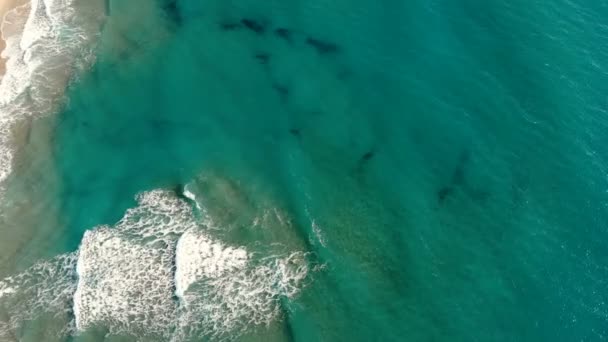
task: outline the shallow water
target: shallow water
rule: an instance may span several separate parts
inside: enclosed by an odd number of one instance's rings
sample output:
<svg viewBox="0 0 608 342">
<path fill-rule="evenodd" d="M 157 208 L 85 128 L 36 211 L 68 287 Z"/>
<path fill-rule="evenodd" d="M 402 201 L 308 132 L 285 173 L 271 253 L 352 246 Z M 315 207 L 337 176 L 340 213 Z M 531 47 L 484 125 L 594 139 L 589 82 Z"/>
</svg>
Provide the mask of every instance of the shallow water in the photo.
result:
<svg viewBox="0 0 608 342">
<path fill-rule="evenodd" d="M 469 341 L 604 340 L 608 332 L 606 222 L 608 215 L 605 93 L 606 87 L 605 6 L 567 2 L 449 2 L 295 1 L 172 1 L 109 1 L 94 65 L 74 78 L 59 113 L 31 124 L 43 150 L 30 143 L 20 153 L 23 165 L 8 180 L 4 203 L 38 203 L 25 212 L 4 235 L 23 242 L 1 262 L 0 271 L 14 276 L 0 286 L 0 337 L 36 341 L 47 326 L 64 327 L 46 335 L 44 340 L 277 340 L 444 340 Z M 30 298 L 38 287 L 48 289 L 48 297 Z"/>
</svg>

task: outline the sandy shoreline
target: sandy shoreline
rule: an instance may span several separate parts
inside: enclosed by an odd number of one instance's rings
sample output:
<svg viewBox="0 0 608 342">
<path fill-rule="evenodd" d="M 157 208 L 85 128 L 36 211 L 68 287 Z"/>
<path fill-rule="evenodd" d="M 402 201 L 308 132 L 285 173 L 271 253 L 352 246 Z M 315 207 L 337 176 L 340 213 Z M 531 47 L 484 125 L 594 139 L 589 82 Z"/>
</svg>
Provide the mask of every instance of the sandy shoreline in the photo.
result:
<svg viewBox="0 0 608 342">
<path fill-rule="evenodd" d="M 0 0 L 0 19 L 1 17 L 0 28 L 1 28 L 1 22 L 3 22 L 5 14 L 9 11 L 25 3 L 29 0 Z M 0 79 L 5 72 L 5 60 L 0 57 Z M 0 51 L 3 51 L 5 47 L 5 43 L 3 39 L 2 40 L 0 34 Z M 1 29 L 0 31 L 1 34 Z"/>
</svg>

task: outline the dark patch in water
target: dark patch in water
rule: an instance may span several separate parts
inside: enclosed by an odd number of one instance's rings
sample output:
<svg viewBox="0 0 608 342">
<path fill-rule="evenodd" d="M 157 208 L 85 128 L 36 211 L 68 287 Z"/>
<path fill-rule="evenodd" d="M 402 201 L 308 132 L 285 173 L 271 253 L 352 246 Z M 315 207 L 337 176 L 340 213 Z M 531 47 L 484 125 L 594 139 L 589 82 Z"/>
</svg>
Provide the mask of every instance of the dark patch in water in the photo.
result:
<svg viewBox="0 0 608 342">
<path fill-rule="evenodd" d="M 439 202 L 441 203 L 450 195 L 454 192 L 454 189 L 452 187 L 448 186 L 443 186 L 437 193 L 437 197 Z"/>
<path fill-rule="evenodd" d="M 358 161 L 354 169 L 353 168 L 354 173 L 359 175 L 360 177 L 362 174 L 365 170 L 366 165 L 375 157 L 375 153 L 374 149 L 370 149 L 359 157 Z"/>
<path fill-rule="evenodd" d="M 296 340 L 296 334 L 294 330 L 292 325 L 292 321 L 290 311 L 288 307 L 288 304 L 287 299 L 281 298 L 281 308 L 284 313 L 285 317 L 284 327 L 285 329 L 285 334 L 288 342 L 295 342 Z"/>
<path fill-rule="evenodd" d="M 289 129 L 289 133 L 294 136 L 296 137 L 300 137 L 301 133 L 299 129 L 295 128 L 291 128 L 293 129 Z"/>
<path fill-rule="evenodd" d="M 169 0 L 165 5 L 163 8 L 165 12 L 166 12 L 169 19 L 176 24 L 180 25 L 182 21 L 182 17 L 178 6 L 177 0 Z"/>
<path fill-rule="evenodd" d="M 247 19 L 245 18 L 241 20 L 241 23 L 248 29 L 256 33 L 257 34 L 264 34 L 266 30 L 266 29 L 265 25 L 257 21 L 251 19 Z"/>
<path fill-rule="evenodd" d="M 282 99 L 285 99 L 289 94 L 289 89 L 285 86 L 278 84 L 276 84 L 276 83 L 272 85 L 273 89 L 277 92 Z"/>
<path fill-rule="evenodd" d="M 472 187 L 467 181 L 466 172 L 465 172 L 471 158 L 471 154 L 469 150 L 465 150 L 459 156 L 456 167 L 452 173 L 449 184 L 442 187 L 437 193 L 437 200 L 441 203 L 447 199 L 447 197 L 451 196 L 457 188 L 461 188 L 471 199 L 477 202 L 485 202 L 490 197 L 490 193 L 484 190 L 479 190 Z"/>
<path fill-rule="evenodd" d="M 339 47 L 336 44 L 329 42 L 324 41 L 309 37 L 309 38 L 306 39 L 306 43 L 316 49 L 318 53 L 323 54 L 337 53 L 339 51 Z"/>
<path fill-rule="evenodd" d="M 241 25 L 237 23 L 229 22 L 222 22 L 224 23 L 220 23 L 220 28 L 224 31 L 233 31 L 241 27 Z"/>
<path fill-rule="evenodd" d="M 292 42 L 292 31 L 286 28 L 278 28 L 274 30 L 274 32 L 278 37 L 283 39 L 287 41 L 288 42 Z"/>
<path fill-rule="evenodd" d="M 268 64 L 268 63 L 270 59 L 270 55 L 266 53 L 258 53 L 255 55 L 255 59 L 259 61 L 259 63 L 264 65 Z"/>
<path fill-rule="evenodd" d="M 184 200 L 188 202 L 192 201 L 184 195 L 185 187 L 183 184 L 179 183 L 173 187 L 173 191 L 178 198 Z"/>
<path fill-rule="evenodd" d="M 465 183 L 465 176 L 464 169 L 468 160 L 469 160 L 468 152 L 465 152 L 460 155 L 456 166 L 451 176 L 449 184 L 442 187 L 437 193 L 437 198 L 440 203 L 444 202 L 447 198 L 447 197 L 452 195 L 455 187 L 463 186 Z"/>
<path fill-rule="evenodd" d="M 461 185 L 465 183 L 465 174 L 464 170 L 470 160 L 470 153 L 467 149 L 466 151 L 462 152 L 460 156 L 459 155 L 458 163 L 452 175 L 452 184 L 455 185 Z"/>
<path fill-rule="evenodd" d="M 124 47 L 120 49 L 118 55 L 118 59 L 122 61 L 126 61 L 130 59 L 133 55 L 143 50 L 142 44 L 136 40 L 132 38 L 125 32 L 121 32 L 119 35 L 121 39 L 125 41 Z"/>
<path fill-rule="evenodd" d="M 374 157 L 375 153 L 374 151 L 368 151 L 370 152 L 366 152 L 361 158 L 361 161 L 364 162 L 366 162 L 370 160 Z"/>
</svg>

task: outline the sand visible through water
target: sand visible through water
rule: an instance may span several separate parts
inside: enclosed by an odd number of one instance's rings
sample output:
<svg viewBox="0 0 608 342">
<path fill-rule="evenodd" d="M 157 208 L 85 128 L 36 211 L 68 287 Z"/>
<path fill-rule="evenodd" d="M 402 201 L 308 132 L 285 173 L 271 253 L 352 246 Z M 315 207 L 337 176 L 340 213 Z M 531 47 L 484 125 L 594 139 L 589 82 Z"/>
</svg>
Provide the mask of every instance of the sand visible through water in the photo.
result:
<svg viewBox="0 0 608 342">
<path fill-rule="evenodd" d="M 0 18 L 2 18 L 2 23 L 4 20 L 5 14 L 9 11 L 28 2 L 25 0 L 0 0 Z M 5 71 L 5 62 L 4 58 L 0 58 L 0 79 L 4 75 Z M 0 39 L 0 51 L 4 50 L 5 46 L 4 39 Z M 0 23 L 0 31 L 1 33 L 2 27 Z"/>
<path fill-rule="evenodd" d="M 527 2 L 523 0 L 470 1 L 282 0 L 30 0 L 28 22 L 17 13 L 8 33 L 9 60 L 0 90 L 0 149 L 14 165 L 0 164 L 8 176 L 5 196 L 0 196 L 0 341 L 175 341 L 208 340 L 251 341 L 546 341 L 603 341 L 608 334 L 607 241 L 608 166 L 606 104 L 608 65 L 608 9 L 602 2 L 582 1 Z M 7 140 L 4 128 L 12 133 L 20 139 Z"/>
</svg>

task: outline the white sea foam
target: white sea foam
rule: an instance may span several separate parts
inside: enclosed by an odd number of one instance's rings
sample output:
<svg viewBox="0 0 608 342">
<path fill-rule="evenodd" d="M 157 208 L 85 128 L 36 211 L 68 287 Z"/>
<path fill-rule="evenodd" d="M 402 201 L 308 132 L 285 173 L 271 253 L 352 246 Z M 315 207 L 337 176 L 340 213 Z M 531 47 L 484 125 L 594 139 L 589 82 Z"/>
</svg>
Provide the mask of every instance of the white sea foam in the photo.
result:
<svg viewBox="0 0 608 342">
<path fill-rule="evenodd" d="M 18 331 L 24 322 L 35 319 L 41 315 L 48 314 L 57 317 L 62 316 L 67 317 L 70 311 L 73 294 L 76 288 L 74 280 L 76 275 L 76 253 L 71 253 L 58 256 L 48 261 L 41 261 L 20 274 L 3 279 L 0 283 L 0 307 L 2 311 L 0 318 L 0 329 L 8 336 L 11 331 Z M 68 323 L 60 333 L 66 335 L 71 328 Z M 2 317 L 7 317 L 3 322 Z"/>
<path fill-rule="evenodd" d="M 6 71 L 0 82 L 0 184 L 10 173 L 14 155 L 13 131 L 15 123 L 25 119 L 38 117 L 49 114 L 56 110 L 70 78 L 78 71 L 92 64 L 94 42 L 99 32 L 103 16 L 103 0 L 84 1 L 74 0 L 32 0 L 31 2 L 16 8 L 7 13 L 2 24 L 2 37 L 7 44 L 1 55 L 6 60 Z"/>
<path fill-rule="evenodd" d="M 16 292 L 16 289 L 14 288 L 9 287 L 3 288 L 0 287 L 0 298 L 5 297 L 3 296 L 8 295 Z"/>
<path fill-rule="evenodd" d="M 220 336 L 226 333 L 237 334 L 252 326 L 268 324 L 281 316 L 281 298 L 292 298 L 299 293 L 309 272 L 306 254 L 298 251 L 277 255 L 263 255 L 249 251 L 245 247 L 231 246 L 212 237 L 205 227 L 196 221 L 189 204 L 167 191 L 151 191 L 138 196 L 138 207 L 128 210 L 122 220 L 113 227 L 101 226 L 85 233 L 79 251 L 37 264 L 22 274 L 0 281 L 0 307 L 9 306 L 10 330 L 18 329 L 23 320 L 35 318 L 38 312 L 65 313 L 71 309 L 74 317 L 73 325 L 78 332 L 97 326 L 107 328 L 112 333 L 125 333 L 140 336 L 156 336 L 166 340 L 181 341 L 202 333 L 208 336 Z"/>
<path fill-rule="evenodd" d="M 79 284 L 74 300 L 76 325 L 81 330 L 99 323 L 114 332 L 127 332 L 140 334 L 143 330 L 164 336 L 175 330 L 174 341 L 183 339 L 193 332 L 212 334 L 234 332 L 252 325 L 268 324 L 280 315 L 279 298 L 283 296 L 291 298 L 298 293 L 308 272 L 304 253 L 298 252 L 283 256 L 256 256 L 242 247 L 230 246 L 209 236 L 201 225 L 196 222 L 188 204 L 167 191 L 153 191 L 138 196 L 139 206 L 128 211 L 125 216 L 113 229 L 102 227 L 87 234 L 83 240 L 78 264 Z"/>
<path fill-rule="evenodd" d="M 111 332 L 118 333 L 124 332 L 139 334 L 146 333 L 165 337 L 169 332 L 174 320 L 177 303 L 173 300 L 174 288 L 174 268 L 175 244 L 180 233 L 196 226 L 188 205 L 165 191 L 152 191 L 138 196 L 139 207 L 128 210 L 124 217 L 114 228 L 100 227 L 85 234 L 81 244 L 77 268 L 79 280 L 74 299 L 74 311 L 76 327 L 80 330 L 84 330 L 92 326 L 99 325 L 109 328 Z"/>
<path fill-rule="evenodd" d="M 2 37 L 7 45 L 0 55 L 6 59 L 6 69 L 0 80 L 0 194 L 4 181 L 10 173 L 15 153 L 26 134 L 16 132 L 16 128 L 25 126 L 23 122 L 52 113 L 56 110 L 70 78 L 92 63 L 93 47 L 103 16 L 103 0 L 33 0 L 6 13 L 2 24 Z M 71 302 L 76 286 L 76 254 L 67 254 L 37 264 L 20 274 L 0 281 L 0 323 L 2 334 L 18 330 L 23 322 L 37 317 L 42 314 L 61 315 L 71 310 Z"/>
<path fill-rule="evenodd" d="M 327 247 L 326 244 L 326 242 L 323 231 L 322 230 L 318 223 L 313 219 L 311 223 L 311 227 L 315 237 L 323 247 Z"/>
<path fill-rule="evenodd" d="M 0 321 L 0 341 L 7 342 L 19 342 L 19 340 L 11 333 L 11 329 L 8 323 Z"/>
<path fill-rule="evenodd" d="M 228 273 L 241 270 L 246 266 L 248 257 L 247 251 L 242 248 L 225 247 L 222 243 L 213 241 L 203 234 L 195 230 L 184 233 L 179 239 L 176 250 L 176 268 L 175 275 L 176 295 L 183 299 L 185 293 L 192 284 L 201 279 L 206 278 L 218 278 Z"/>
<path fill-rule="evenodd" d="M 326 242 L 325 235 L 321 227 L 317 222 L 317 221 L 313 216 L 308 208 L 305 208 L 306 216 L 310 219 L 311 223 L 311 227 L 313 234 L 313 235 L 310 239 L 311 243 L 315 243 L 318 241 L 323 247 L 327 247 Z"/>
<path fill-rule="evenodd" d="M 76 327 L 81 330 L 97 325 L 108 327 L 113 332 L 131 332 L 140 334 L 144 332 L 162 336 L 166 334 L 165 329 L 171 326 L 176 307 L 172 297 L 173 288 L 172 283 L 172 267 L 173 247 L 167 245 L 135 241 L 122 235 L 120 231 L 108 228 L 87 232 L 82 242 L 77 268 L 79 279 L 74 299 L 74 313 Z"/>
<path fill-rule="evenodd" d="M 195 194 L 187 189 L 187 187 L 186 187 L 183 192 L 183 195 L 194 202 L 198 210 L 202 210 L 202 208 L 198 202 Z"/>
<path fill-rule="evenodd" d="M 305 253 L 297 252 L 284 256 L 270 256 L 258 259 L 242 249 L 231 250 L 211 241 L 203 235 L 190 234 L 182 236 L 188 241 L 180 243 L 177 252 L 179 258 L 189 259 L 188 262 L 180 262 L 177 266 L 179 278 L 176 284 L 182 283 L 180 297 L 181 303 L 179 321 L 177 332 L 179 337 L 187 337 L 190 331 L 203 332 L 209 336 L 220 336 L 228 332 L 234 336 L 252 326 L 269 324 L 281 315 L 280 298 L 293 298 L 299 292 L 308 273 L 308 268 Z M 221 267 L 216 267 L 210 261 L 218 260 Z"/>
</svg>

